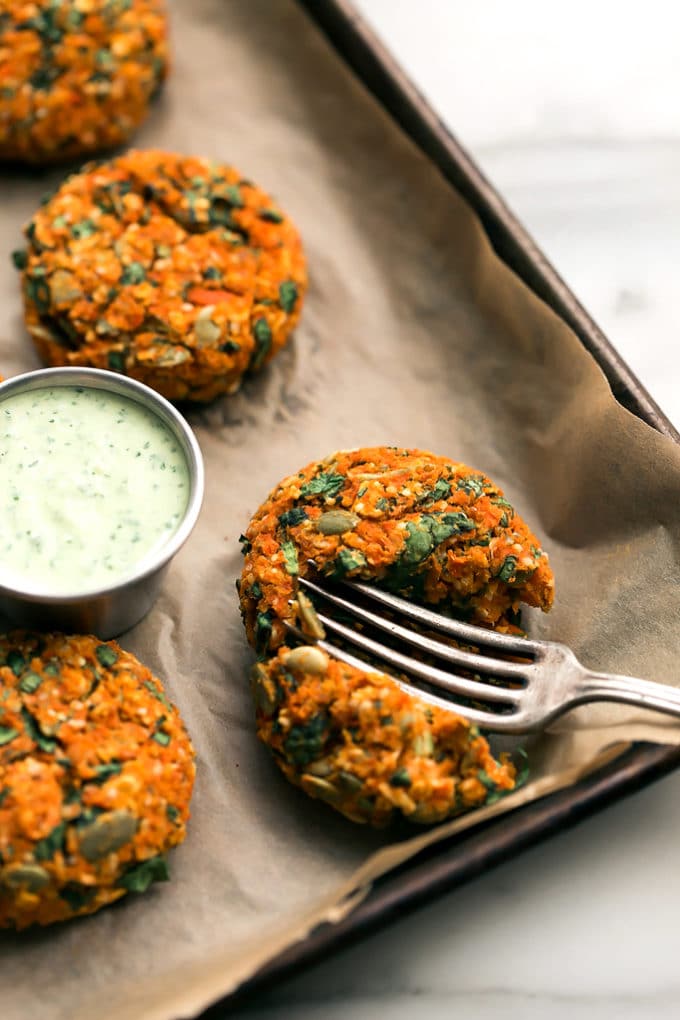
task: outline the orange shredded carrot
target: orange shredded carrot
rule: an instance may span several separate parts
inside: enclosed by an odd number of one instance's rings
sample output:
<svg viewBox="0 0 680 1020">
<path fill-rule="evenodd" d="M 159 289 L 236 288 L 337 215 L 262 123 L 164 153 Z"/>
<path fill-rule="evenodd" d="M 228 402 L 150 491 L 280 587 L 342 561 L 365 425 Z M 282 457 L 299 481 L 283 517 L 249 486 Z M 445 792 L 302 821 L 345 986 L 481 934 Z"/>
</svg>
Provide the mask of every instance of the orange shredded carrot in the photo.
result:
<svg viewBox="0 0 680 1020">
<path fill-rule="evenodd" d="M 0 159 L 46 163 L 98 152 L 124 143 L 144 118 L 150 101 L 167 73 L 168 57 L 166 10 L 164 0 L 15 0 L 0 0 Z"/>
<path fill-rule="evenodd" d="M 195 770 L 193 749 L 176 709 L 169 702 L 158 679 L 114 642 L 102 642 L 94 637 L 68 637 L 56 634 L 37 635 L 19 631 L 0 637 L 0 928 L 45 924 L 92 912 L 132 891 L 143 892 L 151 882 L 168 878 L 164 853 L 184 839 Z"/>
<path fill-rule="evenodd" d="M 235 392 L 245 373 L 259 370 L 284 346 L 299 317 L 307 280 L 304 254 L 297 230 L 270 197 L 233 169 L 207 160 L 152 151 L 133 151 L 108 163 L 92 165 L 67 179 L 54 196 L 37 212 L 26 228 L 27 249 L 14 254 L 15 263 L 21 271 L 27 326 L 40 356 L 50 365 L 84 365 L 115 370 L 145 382 L 173 400 L 209 401 L 221 394 Z"/>
<path fill-rule="evenodd" d="M 311 643 L 323 633 L 312 603 L 298 587 L 298 577 L 317 573 L 333 580 L 358 579 L 496 630 L 518 630 L 521 602 L 549 611 L 553 601 L 553 576 L 540 543 L 498 488 L 485 475 L 465 465 L 419 450 L 378 447 L 336 453 L 283 479 L 257 511 L 242 540 L 246 557 L 239 585 L 241 609 L 249 640 L 261 659 L 253 673 L 258 732 L 288 778 L 354 820 L 383 825 L 399 812 L 414 821 L 433 822 L 489 800 L 514 786 L 514 769 L 508 760 L 494 761 L 485 738 L 459 714 L 431 707 L 368 666 L 364 672 L 332 660 Z M 290 650 L 285 646 L 288 622 L 310 637 L 310 645 Z"/>
</svg>

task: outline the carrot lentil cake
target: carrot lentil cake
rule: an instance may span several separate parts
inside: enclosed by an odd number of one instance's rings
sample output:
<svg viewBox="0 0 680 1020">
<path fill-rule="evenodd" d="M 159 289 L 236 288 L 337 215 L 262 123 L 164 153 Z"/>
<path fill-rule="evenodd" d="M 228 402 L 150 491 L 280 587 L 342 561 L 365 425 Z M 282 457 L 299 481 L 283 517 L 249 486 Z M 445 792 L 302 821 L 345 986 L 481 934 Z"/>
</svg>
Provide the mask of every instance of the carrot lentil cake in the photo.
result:
<svg viewBox="0 0 680 1020">
<path fill-rule="evenodd" d="M 123 144 L 146 116 L 148 105 L 166 74 L 168 62 L 167 25 L 164 0 L 0 0 L 0 159 L 36 163 L 47 163 L 95 153 Z"/>
<path fill-rule="evenodd" d="M 298 587 L 298 577 L 317 573 L 332 580 L 359 579 L 497 630 L 516 629 L 521 602 L 549 611 L 553 600 L 553 575 L 537 539 L 496 486 L 479 471 L 430 453 L 387 446 L 336 453 L 283 480 L 258 510 L 242 540 L 246 559 L 239 585 L 241 609 L 248 637 L 260 657 L 253 674 L 258 733 L 288 778 L 354 820 L 383 825 L 398 812 L 415 821 L 434 822 L 488 800 L 513 787 L 514 769 L 508 760 L 495 761 L 478 729 L 454 712 L 439 709 L 400 689 L 388 676 L 331 660 L 314 645 L 288 648 L 285 623 L 294 624 L 312 639 L 321 636 L 312 603 Z"/>
<path fill-rule="evenodd" d="M 164 853 L 184 839 L 194 775 L 193 749 L 178 713 L 165 696 L 161 683 L 131 655 L 115 644 L 87 636 L 39 635 L 19 631 L 0 637 L 0 928 L 42 925 L 93 912 L 132 891 L 143 892 L 152 882 L 168 878 Z"/>
<path fill-rule="evenodd" d="M 110 162 L 89 165 L 67 179 L 26 226 L 27 249 L 14 253 L 15 265 L 21 270 L 27 327 L 40 355 L 49 365 L 83 365 L 122 372 L 152 386 L 171 400 L 207 401 L 237 389 L 245 372 L 257 371 L 282 348 L 298 319 L 306 284 L 305 260 L 298 230 L 268 195 L 232 168 L 208 160 L 153 151 L 133 151 Z"/>
</svg>

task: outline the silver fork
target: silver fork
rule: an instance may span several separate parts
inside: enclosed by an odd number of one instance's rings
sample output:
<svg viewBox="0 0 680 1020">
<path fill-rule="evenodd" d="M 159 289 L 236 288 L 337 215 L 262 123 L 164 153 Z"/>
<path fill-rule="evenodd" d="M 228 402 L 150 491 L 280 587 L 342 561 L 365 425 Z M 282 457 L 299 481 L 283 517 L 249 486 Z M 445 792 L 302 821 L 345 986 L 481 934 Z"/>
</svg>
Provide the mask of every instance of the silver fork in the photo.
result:
<svg viewBox="0 0 680 1020">
<path fill-rule="evenodd" d="M 570 648 L 560 643 L 533 640 L 499 633 L 442 616 L 382 590 L 355 581 L 333 585 L 333 590 L 300 576 L 299 585 L 331 609 L 325 612 L 317 606 L 315 614 L 325 631 L 342 639 L 388 668 L 374 667 L 321 637 L 311 640 L 328 654 L 358 668 L 386 672 L 391 668 L 428 684 L 426 690 L 389 673 L 400 687 L 443 709 L 454 710 L 485 729 L 501 733 L 525 733 L 544 728 L 547 723 L 574 706 L 593 701 L 621 702 L 680 716 L 680 691 L 665 685 L 626 676 L 592 672 L 581 665 Z M 334 618 L 332 610 L 339 610 L 359 626 L 367 624 L 396 638 L 405 646 L 450 665 L 446 670 L 429 664 L 382 643 Z M 428 637 L 357 603 L 356 593 L 412 623 L 478 647 L 480 652 L 467 651 Z M 287 628 L 299 640 L 309 644 L 310 636 L 292 624 Z M 456 667 L 487 679 L 471 679 L 456 672 Z M 433 691 L 445 692 L 445 697 Z"/>
</svg>

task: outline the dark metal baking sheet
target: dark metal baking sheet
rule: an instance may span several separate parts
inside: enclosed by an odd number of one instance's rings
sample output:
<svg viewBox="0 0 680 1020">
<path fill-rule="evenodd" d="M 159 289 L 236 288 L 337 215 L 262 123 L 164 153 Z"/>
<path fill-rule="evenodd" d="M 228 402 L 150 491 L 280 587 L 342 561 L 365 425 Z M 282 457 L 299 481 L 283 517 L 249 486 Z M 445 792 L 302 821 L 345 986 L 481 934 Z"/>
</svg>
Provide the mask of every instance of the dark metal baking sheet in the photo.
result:
<svg viewBox="0 0 680 1020">
<path fill-rule="evenodd" d="M 377 882 L 368 897 L 340 923 L 322 926 L 267 964 L 233 994 L 202 1013 L 203 1020 L 216 1020 L 245 998 L 371 932 L 531 846 L 667 774 L 680 765 L 680 748 L 640 743 L 607 766 L 574 785 L 451 840 L 438 843 Z M 680 443 L 679 433 L 591 318 L 502 199 L 348 0 L 298 0 L 351 68 L 397 122 L 478 214 L 498 254 L 572 329 L 603 370 L 619 403 L 657 430 Z"/>
</svg>

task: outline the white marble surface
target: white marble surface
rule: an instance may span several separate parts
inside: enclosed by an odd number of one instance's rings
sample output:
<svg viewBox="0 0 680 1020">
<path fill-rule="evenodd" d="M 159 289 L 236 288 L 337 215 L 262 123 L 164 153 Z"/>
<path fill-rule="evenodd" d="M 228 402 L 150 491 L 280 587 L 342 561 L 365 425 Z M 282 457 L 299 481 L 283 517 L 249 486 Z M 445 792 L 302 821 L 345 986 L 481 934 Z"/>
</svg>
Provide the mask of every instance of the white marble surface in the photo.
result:
<svg viewBox="0 0 680 1020">
<path fill-rule="evenodd" d="M 680 11 L 671 0 L 649 0 L 644 4 L 610 0 L 548 4 L 540 0 L 487 0 L 482 5 L 454 0 L 360 0 L 358 4 L 532 232 L 550 258 L 674 422 L 680 426 L 680 306 L 676 298 L 680 265 Z M 477 1020 L 633 1020 L 675 1020 L 680 1014 L 680 972 L 677 961 L 680 924 L 680 772 L 564 833 L 251 1003 L 237 1015 L 272 1020 L 402 1020 L 468 1017 Z"/>
</svg>

